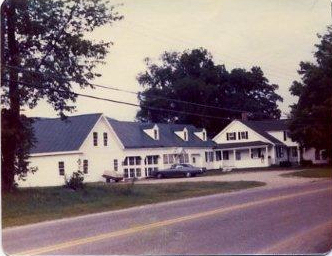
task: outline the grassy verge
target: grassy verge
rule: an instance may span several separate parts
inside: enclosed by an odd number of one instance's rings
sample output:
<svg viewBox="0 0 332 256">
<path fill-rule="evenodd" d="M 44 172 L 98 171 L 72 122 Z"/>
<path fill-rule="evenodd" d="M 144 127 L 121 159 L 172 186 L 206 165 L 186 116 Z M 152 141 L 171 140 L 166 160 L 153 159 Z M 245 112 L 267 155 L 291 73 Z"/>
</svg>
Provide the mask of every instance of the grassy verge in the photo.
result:
<svg viewBox="0 0 332 256">
<path fill-rule="evenodd" d="M 238 173 L 244 173 L 253 172 L 266 171 L 270 172 L 271 171 L 288 171 L 300 169 L 302 167 L 293 166 L 295 167 L 283 167 L 275 166 L 271 166 L 269 167 L 262 167 L 244 168 L 238 169 L 234 168 L 232 171 L 228 172 L 222 172 L 222 170 L 218 169 L 207 170 L 204 174 L 200 175 L 201 176 L 209 176 L 224 175 Z"/>
<path fill-rule="evenodd" d="M 110 184 L 102 183 L 88 184 L 84 190 L 74 192 L 61 187 L 35 188 L 23 188 L 11 194 L 4 194 L 2 200 L 2 221 L 3 227 L 7 227 L 16 225 L 20 225 L 48 220 L 80 215 L 97 212 L 126 208 L 141 205 L 186 198 L 233 191 L 266 185 L 265 183 L 253 181 L 237 181 L 235 182 L 189 182 L 169 184 Z"/>
<path fill-rule="evenodd" d="M 298 177 L 317 178 L 332 178 L 332 169 L 331 167 L 329 168 L 317 168 L 307 169 L 290 173 L 284 174 L 283 174 L 280 176 L 287 177 Z"/>
</svg>

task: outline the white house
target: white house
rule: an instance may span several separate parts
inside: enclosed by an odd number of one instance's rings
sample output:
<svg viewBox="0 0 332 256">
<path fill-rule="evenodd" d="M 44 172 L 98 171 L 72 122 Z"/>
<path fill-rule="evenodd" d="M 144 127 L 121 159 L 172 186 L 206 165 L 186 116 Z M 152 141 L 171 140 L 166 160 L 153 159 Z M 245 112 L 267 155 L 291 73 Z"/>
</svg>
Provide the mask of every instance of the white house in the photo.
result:
<svg viewBox="0 0 332 256">
<path fill-rule="evenodd" d="M 299 162 L 300 157 L 298 144 L 288 137 L 287 120 L 253 121 L 246 121 L 234 120 L 211 140 L 207 137 L 206 129 L 199 129 L 191 125 L 129 122 L 119 121 L 109 118 L 100 113 L 68 117 L 65 121 L 58 118 L 37 118 L 33 124 L 37 142 L 31 152 L 29 165 L 38 167 L 38 171 L 33 174 L 28 174 L 25 181 L 17 180 L 19 186 L 55 186 L 64 184 L 65 178 L 69 178 L 73 172 L 80 170 L 84 173 L 86 182 L 105 181 L 102 175 L 105 173 L 126 178 L 142 178 L 151 176 L 152 171 L 162 168 L 167 168 L 176 163 L 188 163 L 198 167 L 210 169 L 229 167 L 237 168 L 260 167 L 278 164 L 282 161 Z M 328 163 L 324 152 L 307 149 L 303 155 L 304 159 L 310 160 L 318 164 Z"/>
<path fill-rule="evenodd" d="M 79 170 L 84 172 L 86 182 L 105 181 L 102 175 L 106 172 L 116 176 L 124 176 L 125 179 L 134 177 L 141 178 L 150 176 L 153 170 L 170 167 L 174 163 L 188 163 L 200 167 L 213 168 L 213 164 L 204 161 L 204 156 L 206 151 L 212 152 L 212 148 L 216 144 L 208 138 L 205 129 L 199 129 L 191 125 L 171 124 L 158 124 L 118 121 L 107 117 L 100 113 L 68 117 L 65 121 L 58 118 L 37 118 L 33 124 L 37 141 L 30 155 L 30 165 L 39 167 L 35 174 L 28 174 L 25 181 L 17 180 L 19 186 L 50 186 L 63 185 L 66 178 L 70 177 L 72 173 Z"/>
<path fill-rule="evenodd" d="M 300 160 L 300 155 L 299 144 L 290 138 L 287 124 L 288 120 L 285 119 L 281 120 L 250 121 L 244 120 L 234 120 L 217 135 L 212 140 L 217 144 L 214 148 L 215 154 L 214 163 L 214 168 L 231 167 L 237 168 L 262 167 L 276 165 L 283 161 L 289 161 L 298 164 Z M 323 151 L 319 151 L 312 148 L 304 151 L 303 156 L 304 159 L 313 161 L 314 164 L 326 164 L 328 161 Z"/>
</svg>

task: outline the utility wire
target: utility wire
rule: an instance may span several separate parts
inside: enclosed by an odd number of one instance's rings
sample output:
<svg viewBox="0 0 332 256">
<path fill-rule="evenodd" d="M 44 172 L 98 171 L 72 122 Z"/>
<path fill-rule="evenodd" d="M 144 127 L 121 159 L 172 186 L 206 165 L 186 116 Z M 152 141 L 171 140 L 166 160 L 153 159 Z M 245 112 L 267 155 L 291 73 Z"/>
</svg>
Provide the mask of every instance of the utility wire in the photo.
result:
<svg viewBox="0 0 332 256">
<path fill-rule="evenodd" d="M 17 81 L 8 79 L 2 79 L 6 81 L 11 81 L 32 87 L 37 88 L 47 89 L 51 91 L 58 92 L 69 93 L 75 95 L 73 96 L 78 96 L 100 100 L 111 102 L 113 103 L 126 105 L 143 108 L 151 110 L 163 111 L 167 112 L 171 112 L 188 115 L 203 117 L 207 118 L 211 118 L 230 121 L 231 119 L 230 118 L 226 118 L 208 115 L 199 114 L 195 113 L 177 110 L 168 109 L 155 107 L 142 106 L 138 104 L 127 102 L 115 100 L 107 98 L 99 97 L 91 95 L 73 92 L 70 92 L 58 89 L 50 88 L 46 88 L 41 86 L 33 85 L 30 83 L 25 82 L 21 81 Z"/>
<path fill-rule="evenodd" d="M 220 107 L 215 106 L 191 102 L 175 99 L 165 97 L 156 95 L 143 95 L 147 97 L 153 98 L 170 101 L 196 106 L 210 108 L 226 111 L 229 111 L 241 113 L 261 114 L 261 112 L 253 112 L 245 110 L 234 109 L 230 108 Z M 47 75 L 41 72 L 29 70 L 21 67 L 17 67 L 8 65 L 4 65 L 5 67 L 15 69 L 22 71 L 25 71 L 42 75 L 42 76 L 52 78 L 58 78 L 62 80 L 70 82 L 74 82 L 73 80 L 55 75 Z M 87 83 L 92 86 L 110 90 L 118 91 L 137 95 L 140 97 L 142 96 L 142 93 L 128 90 L 121 89 L 113 86 L 106 86 L 93 83 Z"/>
</svg>

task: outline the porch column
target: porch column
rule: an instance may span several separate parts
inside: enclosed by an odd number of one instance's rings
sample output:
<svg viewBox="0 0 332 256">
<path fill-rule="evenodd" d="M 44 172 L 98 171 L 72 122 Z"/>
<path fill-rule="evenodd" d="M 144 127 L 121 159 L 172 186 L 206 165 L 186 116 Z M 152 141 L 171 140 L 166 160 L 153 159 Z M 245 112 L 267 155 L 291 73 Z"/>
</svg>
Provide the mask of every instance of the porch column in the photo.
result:
<svg viewBox="0 0 332 256">
<path fill-rule="evenodd" d="M 234 166 L 235 166 L 236 158 L 236 150 L 234 148 L 233 153 L 234 156 L 233 157 L 234 162 Z"/>
<path fill-rule="evenodd" d="M 253 148 L 249 147 L 249 158 L 252 159 L 251 155 L 252 153 L 252 149 Z"/>
</svg>

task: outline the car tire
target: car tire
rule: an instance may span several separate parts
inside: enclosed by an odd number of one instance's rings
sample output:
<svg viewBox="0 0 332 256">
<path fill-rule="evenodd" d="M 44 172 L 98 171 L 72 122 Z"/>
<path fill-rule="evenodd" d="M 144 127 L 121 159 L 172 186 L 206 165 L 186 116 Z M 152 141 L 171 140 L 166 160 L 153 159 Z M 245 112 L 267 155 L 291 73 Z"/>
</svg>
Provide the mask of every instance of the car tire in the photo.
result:
<svg viewBox="0 0 332 256">
<path fill-rule="evenodd" d="M 163 178 L 163 175 L 160 173 L 157 174 L 157 179 L 159 179 Z"/>
<path fill-rule="evenodd" d="M 191 173 L 189 172 L 188 171 L 185 175 L 185 177 L 190 178 L 191 177 Z"/>
</svg>

